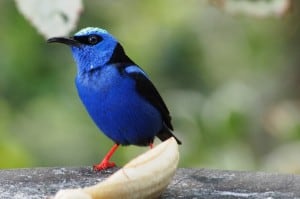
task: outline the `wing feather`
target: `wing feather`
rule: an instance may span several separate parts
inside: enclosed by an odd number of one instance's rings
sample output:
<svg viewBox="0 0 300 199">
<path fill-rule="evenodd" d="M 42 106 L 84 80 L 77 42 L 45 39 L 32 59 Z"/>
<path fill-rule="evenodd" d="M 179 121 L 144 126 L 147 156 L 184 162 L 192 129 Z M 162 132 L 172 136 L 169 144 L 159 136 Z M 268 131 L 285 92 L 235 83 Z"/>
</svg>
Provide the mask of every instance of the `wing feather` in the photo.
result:
<svg viewBox="0 0 300 199">
<path fill-rule="evenodd" d="M 164 122 L 169 129 L 173 130 L 173 127 L 171 123 L 171 118 L 170 113 L 167 107 L 159 93 L 153 84 L 148 78 L 142 69 L 135 65 L 133 66 L 127 66 L 125 69 L 128 75 L 136 81 L 136 89 L 139 94 L 146 100 L 156 108 L 158 109 L 161 114 Z"/>
</svg>

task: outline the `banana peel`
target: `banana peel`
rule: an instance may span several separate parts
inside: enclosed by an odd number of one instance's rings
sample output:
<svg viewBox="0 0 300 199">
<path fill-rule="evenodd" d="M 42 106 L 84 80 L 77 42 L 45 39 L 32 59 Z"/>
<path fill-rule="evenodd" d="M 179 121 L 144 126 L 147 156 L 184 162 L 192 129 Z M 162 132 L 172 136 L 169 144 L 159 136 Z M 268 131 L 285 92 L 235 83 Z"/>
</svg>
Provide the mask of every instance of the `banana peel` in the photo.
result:
<svg viewBox="0 0 300 199">
<path fill-rule="evenodd" d="M 171 181 L 175 173 L 179 159 L 179 154 L 177 142 L 174 138 L 170 138 L 148 151 L 132 160 L 123 167 L 104 181 L 92 186 L 83 188 L 61 190 L 55 195 L 53 199 L 115 199 L 119 198 L 126 199 L 148 199 L 158 198 Z"/>
</svg>

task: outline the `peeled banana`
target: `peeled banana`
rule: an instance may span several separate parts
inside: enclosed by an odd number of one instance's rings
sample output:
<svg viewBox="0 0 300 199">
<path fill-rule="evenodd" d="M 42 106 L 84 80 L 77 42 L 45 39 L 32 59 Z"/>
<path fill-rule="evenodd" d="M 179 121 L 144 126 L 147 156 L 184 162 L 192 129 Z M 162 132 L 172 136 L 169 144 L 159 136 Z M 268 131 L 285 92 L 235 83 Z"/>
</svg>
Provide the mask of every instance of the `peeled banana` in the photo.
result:
<svg viewBox="0 0 300 199">
<path fill-rule="evenodd" d="M 169 139 L 156 146 L 156 147 L 135 158 L 128 163 L 121 169 L 112 175 L 104 181 L 93 186 L 77 189 L 71 189 L 61 190 L 55 195 L 54 199 L 127 199 L 151 199 L 159 197 L 165 188 L 167 187 L 175 173 L 179 159 L 179 154 L 177 142 L 174 138 L 169 138 Z"/>
</svg>

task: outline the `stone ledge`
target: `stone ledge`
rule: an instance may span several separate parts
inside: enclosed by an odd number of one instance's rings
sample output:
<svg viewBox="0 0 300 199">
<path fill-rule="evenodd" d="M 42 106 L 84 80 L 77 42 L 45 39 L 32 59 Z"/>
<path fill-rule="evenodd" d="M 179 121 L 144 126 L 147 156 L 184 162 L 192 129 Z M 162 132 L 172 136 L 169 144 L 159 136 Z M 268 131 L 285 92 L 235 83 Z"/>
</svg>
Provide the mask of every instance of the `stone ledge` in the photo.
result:
<svg viewBox="0 0 300 199">
<path fill-rule="evenodd" d="M 275 198 L 282 198 L 289 199 L 300 198 L 300 175 L 254 172 L 229 171 L 202 169 L 187 169 L 181 168 L 177 170 L 176 174 L 168 188 L 163 194 L 161 198 L 167 199 L 176 198 L 201 198 L 205 199 L 220 198 L 266 198 L 270 199 Z M 54 195 L 59 189 L 68 188 L 76 188 L 95 184 L 103 180 L 117 170 L 116 168 L 102 172 L 94 172 L 91 168 L 84 167 L 80 168 L 44 168 L 24 169 L 0 170 L 0 199 L 36 199 L 45 198 L 50 195 Z"/>
</svg>

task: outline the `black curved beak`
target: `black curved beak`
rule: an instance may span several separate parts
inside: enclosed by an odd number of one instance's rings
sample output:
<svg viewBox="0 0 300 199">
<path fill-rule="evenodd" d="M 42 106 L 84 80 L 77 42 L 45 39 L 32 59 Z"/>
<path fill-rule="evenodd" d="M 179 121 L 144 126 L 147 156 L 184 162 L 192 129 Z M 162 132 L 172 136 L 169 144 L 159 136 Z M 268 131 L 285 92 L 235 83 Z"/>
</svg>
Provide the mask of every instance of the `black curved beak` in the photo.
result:
<svg viewBox="0 0 300 199">
<path fill-rule="evenodd" d="M 71 46 L 80 47 L 80 42 L 71 37 L 70 38 L 64 37 L 51 37 L 53 38 L 49 38 L 47 41 L 47 43 L 60 43 L 65 44 Z"/>
</svg>

